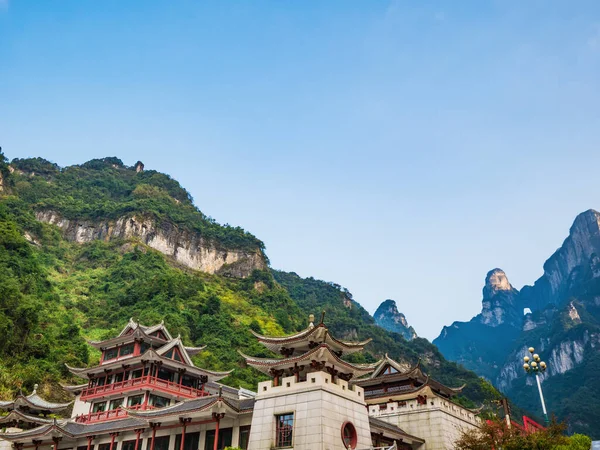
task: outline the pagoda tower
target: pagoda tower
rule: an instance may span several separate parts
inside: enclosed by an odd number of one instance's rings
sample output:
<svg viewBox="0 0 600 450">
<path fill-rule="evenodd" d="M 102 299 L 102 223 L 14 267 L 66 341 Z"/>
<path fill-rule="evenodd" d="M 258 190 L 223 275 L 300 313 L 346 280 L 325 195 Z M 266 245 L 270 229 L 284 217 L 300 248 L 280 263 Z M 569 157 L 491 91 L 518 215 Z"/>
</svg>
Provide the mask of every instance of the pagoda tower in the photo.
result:
<svg viewBox="0 0 600 450">
<path fill-rule="evenodd" d="M 270 376 L 271 380 L 259 383 L 248 450 L 259 450 L 292 447 L 296 450 L 341 450 L 371 447 L 369 419 L 362 388 L 349 383 L 351 379 L 365 375 L 373 371 L 379 363 L 371 364 L 354 364 L 344 361 L 342 357 L 362 350 L 371 339 L 361 342 L 350 342 L 339 340 L 330 334 L 322 318 L 320 324 L 314 325 L 314 316 L 310 315 L 309 326 L 303 331 L 287 337 L 268 337 L 254 333 L 260 343 L 282 357 L 276 358 L 256 358 L 242 354 L 247 364 Z"/>
<path fill-rule="evenodd" d="M 122 418 L 128 415 L 127 410 L 144 410 L 164 407 L 183 400 L 209 396 L 207 386 L 229 375 L 232 371 L 224 372 L 216 372 L 196 367 L 190 358 L 204 349 L 204 347 L 186 347 L 180 337 L 173 338 L 163 323 L 152 326 L 145 326 L 131 320 L 116 337 L 101 341 L 89 341 L 89 344 L 102 352 L 100 364 L 90 368 L 76 368 L 67 366 L 71 373 L 88 381 L 84 384 L 63 387 L 77 396 L 74 407 L 73 416 L 78 423 L 88 423 Z"/>
</svg>

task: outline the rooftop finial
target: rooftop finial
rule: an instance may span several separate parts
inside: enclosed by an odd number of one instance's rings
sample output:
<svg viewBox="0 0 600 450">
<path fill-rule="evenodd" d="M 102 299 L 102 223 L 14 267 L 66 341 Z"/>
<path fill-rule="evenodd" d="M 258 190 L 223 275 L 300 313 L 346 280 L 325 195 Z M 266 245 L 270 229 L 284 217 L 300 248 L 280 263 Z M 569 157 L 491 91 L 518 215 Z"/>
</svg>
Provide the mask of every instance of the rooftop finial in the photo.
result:
<svg viewBox="0 0 600 450">
<path fill-rule="evenodd" d="M 321 316 L 321 320 L 320 322 L 321 324 L 324 323 L 325 312 L 323 309 Z"/>
<path fill-rule="evenodd" d="M 34 389 L 33 391 L 34 395 L 36 393 L 39 386 L 38 384 L 34 384 Z"/>
<path fill-rule="evenodd" d="M 314 327 L 314 322 L 315 318 L 314 314 L 310 314 L 309 317 L 309 327 Z"/>
</svg>

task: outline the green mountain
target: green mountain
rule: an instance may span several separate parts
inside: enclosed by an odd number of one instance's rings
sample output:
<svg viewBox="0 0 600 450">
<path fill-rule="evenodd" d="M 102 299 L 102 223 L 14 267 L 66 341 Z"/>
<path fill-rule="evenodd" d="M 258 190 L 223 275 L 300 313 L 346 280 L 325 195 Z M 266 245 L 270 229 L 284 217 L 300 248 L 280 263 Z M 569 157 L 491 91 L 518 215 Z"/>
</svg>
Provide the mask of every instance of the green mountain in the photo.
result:
<svg viewBox="0 0 600 450">
<path fill-rule="evenodd" d="M 564 243 L 544 264 L 544 274 L 531 286 L 524 286 L 520 292 L 511 286 L 503 271 L 495 269 L 488 273 L 483 291 L 482 312 L 469 322 L 457 322 L 445 327 L 434 343 L 447 358 L 457 362 L 487 378 L 524 408 L 541 415 L 541 406 L 534 379 L 526 375 L 522 366 L 528 347 L 533 346 L 549 367 L 542 377 L 545 399 L 549 411 L 568 423 L 571 431 L 587 434 L 595 438 L 600 439 L 600 321 L 600 220 L 600 213 L 589 209 L 576 218 Z"/>
<path fill-rule="evenodd" d="M 102 339 L 114 335 L 132 317 L 146 324 L 164 320 L 172 333 L 179 334 L 188 345 L 208 345 L 206 350 L 194 358 L 197 364 L 214 370 L 236 369 L 225 383 L 252 388 L 265 377 L 245 365 L 236 350 L 259 356 L 268 356 L 268 350 L 257 343 L 250 331 L 281 336 L 307 327 L 309 314 L 324 312 L 329 326 L 338 335 L 351 339 L 374 338 L 363 354 L 354 356 L 354 361 L 375 361 L 385 353 L 409 366 L 420 358 L 426 371 L 451 387 L 468 383 L 463 396 L 456 400 L 470 407 L 496 399 L 499 392 L 472 372 L 444 359 L 435 346 L 420 337 L 408 342 L 401 336 L 378 327 L 373 318 L 339 285 L 270 269 L 262 241 L 238 227 L 220 225 L 197 209 L 188 193 L 173 178 L 155 171 L 144 170 L 141 162 L 129 168 L 116 158 L 99 159 L 64 168 L 39 158 L 14 160 L 9 163 L 0 157 L 0 297 L 0 397 L 9 397 L 20 386 L 30 390 L 35 382 L 42 384 L 46 395 L 55 400 L 65 395 L 57 383 L 74 381 L 63 365 L 82 366 L 98 363 L 99 353 L 86 344 L 86 339 Z"/>
</svg>

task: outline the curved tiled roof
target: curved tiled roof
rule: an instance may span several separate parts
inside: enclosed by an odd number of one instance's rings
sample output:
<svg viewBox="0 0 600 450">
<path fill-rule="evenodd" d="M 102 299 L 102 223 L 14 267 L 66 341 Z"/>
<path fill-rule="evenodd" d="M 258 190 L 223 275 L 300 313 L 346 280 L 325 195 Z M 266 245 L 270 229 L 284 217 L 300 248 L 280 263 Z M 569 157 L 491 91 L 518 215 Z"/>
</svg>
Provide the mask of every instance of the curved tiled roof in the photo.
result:
<svg viewBox="0 0 600 450">
<path fill-rule="evenodd" d="M 37 389 L 38 385 L 36 384 L 33 391 L 29 396 L 25 396 L 21 393 L 16 396 L 14 400 L 0 402 L 0 409 L 7 410 L 11 410 L 16 409 L 21 406 L 25 406 L 37 411 L 47 411 L 51 412 L 63 410 L 70 406 L 74 402 L 64 403 L 55 403 L 49 402 L 42 398 L 37 393 Z"/>
<path fill-rule="evenodd" d="M 125 360 L 129 364 L 138 363 L 145 361 L 162 361 L 164 365 L 169 365 L 177 369 L 186 369 L 189 373 L 193 373 L 199 375 L 208 375 L 210 381 L 217 381 L 229 375 L 233 370 L 224 372 L 220 372 L 199 368 L 192 364 L 191 365 L 164 357 L 158 353 L 155 349 L 150 348 L 141 355 L 123 360 L 119 360 L 99 366 L 88 368 L 76 368 L 65 364 L 71 373 L 85 379 L 88 373 L 103 373 L 107 370 L 121 367 Z"/>
<path fill-rule="evenodd" d="M 35 423 L 40 425 L 47 424 L 51 424 L 54 422 L 53 419 L 44 418 L 29 414 L 23 412 L 18 410 L 11 410 L 9 413 L 3 416 L 0 416 L 0 423 L 18 422 L 18 421 Z"/>
<path fill-rule="evenodd" d="M 354 364 L 344 361 L 332 351 L 328 344 L 322 344 L 305 353 L 298 356 L 281 359 L 267 358 L 257 358 L 246 355 L 239 351 L 240 355 L 246 359 L 247 364 L 267 374 L 271 368 L 284 367 L 288 367 L 292 364 L 309 360 L 328 360 L 339 366 L 342 366 L 348 369 L 354 374 L 364 375 L 372 371 L 380 363 L 368 364 Z M 324 352 L 319 356 L 319 352 Z"/>
<path fill-rule="evenodd" d="M 72 438 L 97 434 L 105 432 L 130 430 L 147 427 L 148 423 L 143 420 L 131 417 L 114 420 L 84 424 L 75 422 L 71 420 L 63 422 L 54 421 L 53 423 L 41 426 L 33 429 L 20 432 L 0 433 L 0 438 L 13 442 L 24 442 L 29 440 L 46 436 L 50 434 L 54 435 L 65 436 Z"/>
<path fill-rule="evenodd" d="M 124 408 L 133 417 L 148 419 L 176 415 L 180 415 L 187 413 L 199 412 L 209 410 L 214 406 L 218 404 L 225 405 L 235 412 L 239 413 L 252 412 L 255 401 L 254 399 L 235 399 L 216 395 L 198 398 L 183 401 L 172 405 L 157 409 L 145 410 L 131 410 Z"/>
<path fill-rule="evenodd" d="M 378 429 L 392 433 L 394 437 L 399 436 L 403 438 L 409 438 L 409 439 L 417 442 L 424 443 L 425 440 L 409 434 L 399 427 L 380 419 L 370 416 L 369 417 L 369 422 L 372 430 L 374 429 Z"/>
<path fill-rule="evenodd" d="M 346 353 L 352 353 L 360 350 L 372 340 L 371 338 L 364 341 L 355 342 L 338 340 L 330 334 L 328 328 L 322 323 L 316 326 L 312 325 L 305 329 L 293 335 L 278 337 L 272 337 L 261 335 L 251 330 L 252 334 L 259 340 L 259 342 L 272 351 L 279 353 L 282 348 L 287 347 L 293 348 L 302 347 L 308 347 L 311 337 L 315 336 L 315 341 L 321 343 L 328 343 L 331 347 Z"/>
</svg>

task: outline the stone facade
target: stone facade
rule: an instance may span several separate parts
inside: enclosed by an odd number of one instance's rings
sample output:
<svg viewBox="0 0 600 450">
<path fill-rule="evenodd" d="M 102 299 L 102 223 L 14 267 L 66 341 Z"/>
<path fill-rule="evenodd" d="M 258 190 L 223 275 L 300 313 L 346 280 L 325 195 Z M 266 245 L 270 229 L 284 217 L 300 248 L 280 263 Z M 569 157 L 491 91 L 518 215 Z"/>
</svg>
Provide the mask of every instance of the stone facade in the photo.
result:
<svg viewBox="0 0 600 450">
<path fill-rule="evenodd" d="M 307 381 L 296 382 L 295 377 L 284 377 L 280 386 L 273 386 L 273 381 L 259 383 L 252 421 L 249 450 L 266 450 L 272 448 L 275 443 L 276 414 L 294 413 L 293 444 L 292 450 L 346 450 L 342 439 L 342 426 L 347 422 L 353 423 L 357 433 L 357 449 L 367 449 L 371 447 L 371 438 L 369 421 L 362 387 L 349 385 L 346 381 L 337 379 L 333 383 L 330 375 L 324 372 L 315 372 L 307 375 Z"/>
<path fill-rule="evenodd" d="M 430 392 L 424 405 L 415 400 L 388 402 L 383 410 L 380 405 L 369 405 L 369 415 L 380 419 L 401 428 L 406 432 L 424 439 L 425 443 L 420 449 L 425 450 L 453 450 L 455 441 L 461 436 L 461 431 L 478 428 L 479 420 L 474 413 L 448 400 L 433 396 Z"/>
</svg>

